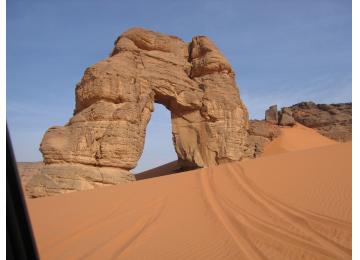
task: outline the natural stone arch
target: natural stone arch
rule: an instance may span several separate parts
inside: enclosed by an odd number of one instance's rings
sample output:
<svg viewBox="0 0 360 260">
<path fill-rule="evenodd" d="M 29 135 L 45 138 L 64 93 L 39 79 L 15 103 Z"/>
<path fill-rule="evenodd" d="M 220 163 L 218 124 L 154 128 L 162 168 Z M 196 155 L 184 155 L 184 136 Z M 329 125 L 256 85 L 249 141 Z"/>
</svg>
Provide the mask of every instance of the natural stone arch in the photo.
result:
<svg viewBox="0 0 360 260">
<path fill-rule="evenodd" d="M 218 49 L 206 36 L 195 36 L 190 43 L 185 43 L 181 39 L 142 29 L 134 28 L 124 33 L 117 39 L 110 57 L 93 65 L 86 70 L 81 81 L 76 87 L 76 105 L 73 116 L 65 126 L 50 128 L 44 136 L 40 148 L 46 164 L 79 164 L 106 167 L 116 167 L 127 170 L 134 169 L 143 150 L 146 127 L 150 119 L 154 101 L 162 104 L 171 111 L 173 139 L 180 166 L 184 168 L 201 167 L 239 160 L 243 157 L 246 149 L 248 118 L 247 110 L 240 98 L 231 66 Z"/>
</svg>

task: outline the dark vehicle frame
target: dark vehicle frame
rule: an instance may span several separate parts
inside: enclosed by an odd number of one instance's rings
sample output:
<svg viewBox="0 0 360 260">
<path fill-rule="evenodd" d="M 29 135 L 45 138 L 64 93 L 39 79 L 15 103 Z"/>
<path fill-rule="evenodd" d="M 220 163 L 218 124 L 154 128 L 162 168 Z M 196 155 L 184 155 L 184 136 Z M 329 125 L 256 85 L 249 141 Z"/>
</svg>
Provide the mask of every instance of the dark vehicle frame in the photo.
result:
<svg viewBox="0 0 360 260">
<path fill-rule="evenodd" d="M 6 259 L 26 260 L 29 259 L 39 259 L 39 257 L 30 222 L 28 213 L 22 188 L 19 174 L 17 168 L 16 162 L 13 151 L 8 128 L 6 130 L 6 206 Z"/>
</svg>

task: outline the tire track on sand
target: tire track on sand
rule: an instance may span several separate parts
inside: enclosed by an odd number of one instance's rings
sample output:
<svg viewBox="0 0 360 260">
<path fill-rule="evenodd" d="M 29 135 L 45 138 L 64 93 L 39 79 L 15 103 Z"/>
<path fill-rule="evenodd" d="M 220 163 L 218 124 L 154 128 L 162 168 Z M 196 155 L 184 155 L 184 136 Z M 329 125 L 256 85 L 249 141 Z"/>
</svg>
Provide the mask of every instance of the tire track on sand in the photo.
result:
<svg viewBox="0 0 360 260">
<path fill-rule="evenodd" d="M 239 229 L 239 224 L 242 225 L 241 223 L 234 224 L 234 221 L 231 216 L 228 215 L 217 198 L 217 195 L 212 188 L 209 181 L 209 176 L 208 176 L 210 168 L 202 168 L 199 173 L 200 177 L 200 180 L 205 198 L 211 209 L 220 222 L 233 239 L 242 253 L 246 256 L 247 259 L 260 260 L 267 259 L 246 237 L 244 233 L 243 235 L 237 233 L 236 230 Z"/>
<path fill-rule="evenodd" d="M 351 258 L 352 252 L 351 250 L 333 241 L 314 230 L 308 223 L 308 219 L 312 219 L 315 221 L 320 221 L 342 227 L 347 226 L 344 222 L 332 220 L 325 218 L 291 208 L 277 201 L 266 194 L 246 177 L 243 169 L 240 165 L 236 164 L 238 170 L 237 172 L 233 167 L 236 165 L 234 164 L 226 166 L 231 174 L 235 179 L 238 185 L 245 190 L 247 194 L 251 196 L 258 201 L 260 205 L 267 209 L 275 215 L 301 230 L 305 234 L 309 236 L 327 250 L 340 259 L 346 259 Z"/>
<path fill-rule="evenodd" d="M 213 175 L 210 170 L 209 176 L 209 180 L 210 184 L 216 192 L 220 201 L 221 201 L 224 207 L 234 218 L 237 222 L 245 225 L 247 230 L 249 229 L 248 233 L 251 234 L 258 233 L 271 241 L 276 241 L 280 244 L 283 244 L 284 248 L 288 248 L 291 246 L 298 249 L 297 251 L 306 251 L 315 256 L 328 259 L 338 259 L 333 254 L 325 249 L 320 245 L 296 233 L 289 230 L 282 226 L 275 225 L 268 221 L 264 220 L 257 216 L 251 213 L 244 208 L 242 208 L 237 205 L 231 200 L 227 198 L 221 190 L 217 190 L 215 184 L 213 180 Z M 257 201 L 253 201 L 254 205 L 258 205 Z M 238 196 L 244 196 L 244 194 L 238 194 Z M 239 189 L 242 193 L 245 192 L 241 189 Z M 293 251 L 295 255 L 296 251 Z"/>
</svg>

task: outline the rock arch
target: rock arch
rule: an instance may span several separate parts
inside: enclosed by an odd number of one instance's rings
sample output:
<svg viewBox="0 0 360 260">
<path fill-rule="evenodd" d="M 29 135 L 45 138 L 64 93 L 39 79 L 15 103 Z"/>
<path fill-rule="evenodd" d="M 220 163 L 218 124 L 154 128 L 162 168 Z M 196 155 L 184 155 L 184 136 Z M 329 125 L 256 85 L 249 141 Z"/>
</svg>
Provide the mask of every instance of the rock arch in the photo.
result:
<svg viewBox="0 0 360 260">
<path fill-rule="evenodd" d="M 142 153 L 147 125 L 151 117 L 154 102 L 163 104 L 171 113 L 173 140 L 180 167 L 187 168 L 202 167 L 241 159 L 246 149 L 248 118 L 247 110 L 240 98 L 233 70 L 228 62 L 209 38 L 202 36 L 195 36 L 189 44 L 178 38 L 138 28 L 133 28 L 124 33 L 116 40 L 114 49 L 108 58 L 87 68 L 81 81 L 76 85 L 76 105 L 73 116 L 65 126 L 51 127 L 44 135 L 40 148 L 46 164 L 77 164 L 102 167 L 114 167 L 129 170 L 135 167 Z"/>
</svg>

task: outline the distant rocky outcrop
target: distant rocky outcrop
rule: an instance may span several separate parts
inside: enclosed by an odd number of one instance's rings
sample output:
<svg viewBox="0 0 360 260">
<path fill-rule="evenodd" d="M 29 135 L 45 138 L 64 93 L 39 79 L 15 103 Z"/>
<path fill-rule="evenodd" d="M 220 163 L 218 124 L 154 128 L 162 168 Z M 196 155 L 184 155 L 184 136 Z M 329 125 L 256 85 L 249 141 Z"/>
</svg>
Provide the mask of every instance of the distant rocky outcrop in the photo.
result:
<svg viewBox="0 0 360 260">
<path fill-rule="evenodd" d="M 42 168 L 43 168 L 44 164 L 43 162 L 18 162 L 17 165 L 18 172 L 20 176 L 23 188 L 24 187 L 25 187 L 30 179 L 35 175 L 40 173 Z"/>
<path fill-rule="evenodd" d="M 115 181 L 132 180 L 129 170 L 135 167 L 143 151 L 146 128 L 151 116 L 154 102 L 162 104 L 170 110 L 174 146 L 177 154 L 179 167 L 186 169 L 201 167 L 239 160 L 246 156 L 248 117 L 247 109 L 240 98 L 234 72 L 229 63 L 212 41 L 204 36 L 195 36 L 189 44 L 178 38 L 138 28 L 133 28 L 124 33 L 115 41 L 115 45 L 110 57 L 87 68 L 81 81 L 76 86 L 76 103 L 73 118 L 64 126 L 49 127 L 43 138 L 40 147 L 45 163 L 40 176 L 29 181 L 28 188 L 32 186 L 32 196 L 50 195 L 49 191 L 44 191 L 43 187 L 51 187 L 52 193 L 58 193 L 89 188 L 102 179 L 97 176 L 95 181 L 83 172 L 82 167 L 87 167 L 88 171 L 100 176 L 104 167 L 113 168 L 121 176 Z"/>
<path fill-rule="evenodd" d="M 319 133 L 325 136 L 334 140 L 344 142 L 352 140 L 352 103 L 324 104 L 316 104 L 312 102 L 302 102 L 289 107 L 292 111 L 294 120 L 310 128 L 316 129 Z"/>
<path fill-rule="evenodd" d="M 265 121 L 272 124 L 283 126 L 292 126 L 297 122 L 303 125 L 317 130 L 321 134 L 334 140 L 343 142 L 351 140 L 352 134 L 352 103 L 322 104 L 317 104 L 313 102 L 302 102 L 288 107 L 284 107 L 277 113 L 277 105 L 270 106 L 265 113 Z"/>
<path fill-rule="evenodd" d="M 292 126 L 296 123 L 292 113 L 291 109 L 284 107 L 284 109 L 283 107 L 279 113 L 279 119 L 278 124 L 282 126 Z"/>
<path fill-rule="evenodd" d="M 307 127 L 317 130 L 320 134 L 337 141 L 343 142 L 350 141 L 352 136 L 352 103 L 324 104 L 316 104 L 312 102 L 302 102 L 289 107 L 283 107 L 279 112 L 276 105 L 270 106 L 265 112 L 265 120 L 249 120 L 248 139 L 248 156 L 251 158 L 260 156 L 263 152 L 265 146 L 280 134 L 280 127 L 291 127 L 297 122 Z"/>
<path fill-rule="evenodd" d="M 278 112 L 277 105 L 271 105 L 265 112 L 265 121 L 271 124 L 285 126 L 292 126 L 296 123 L 295 122 L 294 118 L 293 118 L 291 109 L 284 107 L 279 111 Z"/>
<path fill-rule="evenodd" d="M 278 124 L 278 112 L 277 105 L 273 105 L 269 107 L 265 112 L 265 121 L 270 122 L 268 123 Z"/>
</svg>

